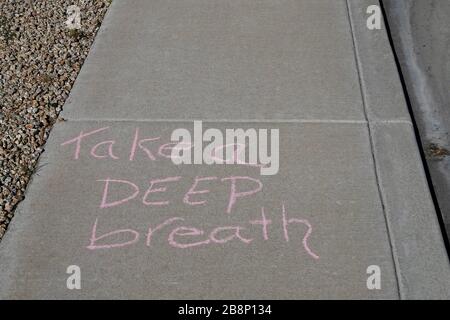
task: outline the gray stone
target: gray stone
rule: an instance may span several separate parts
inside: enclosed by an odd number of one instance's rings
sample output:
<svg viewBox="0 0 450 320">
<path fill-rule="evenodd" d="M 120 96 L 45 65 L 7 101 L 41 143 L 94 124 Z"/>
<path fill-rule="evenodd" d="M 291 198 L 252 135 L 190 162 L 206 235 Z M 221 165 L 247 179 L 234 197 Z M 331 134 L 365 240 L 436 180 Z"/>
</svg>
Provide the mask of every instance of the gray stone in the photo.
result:
<svg viewBox="0 0 450 320">
<path fill-rule="evenodd" d="M 68 119 L 216 119 L 338 119 L 363 120 L 363 113 L 345 1 L 326 0 L 288 1 L 231 1 L 211 0 L 166 1 L 127 0 L 114 4 L 106 18 L 63 111 L 64 117 Z"/>
</svg>

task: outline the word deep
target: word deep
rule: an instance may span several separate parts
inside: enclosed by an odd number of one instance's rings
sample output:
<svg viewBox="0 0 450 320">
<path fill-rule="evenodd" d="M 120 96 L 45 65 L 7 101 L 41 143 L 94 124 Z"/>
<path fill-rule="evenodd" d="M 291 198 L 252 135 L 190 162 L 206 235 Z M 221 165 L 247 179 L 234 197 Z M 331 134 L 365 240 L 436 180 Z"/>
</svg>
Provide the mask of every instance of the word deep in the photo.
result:
<svg viewBox="0 0 450 320">
<path fill-rule="evenodd" d="M 208 201 L 206 196 L 210 191 L 207 186 L 212 183 L 219 181 L 221 183 L 229 182 L 228 203 L 226 212 L 230 214 L 238 199 L 248 197 L 262 190 L 263 186 L 262 182 L 258 179 L 245 176 L 232 176 L 221 178 L 214 176 L 197 177 L 193 179 L 192 186 L 183 194 L 182 199 L 184 204 L 192 206 L 204 205 Z M 102 199 L 100 204 L 100 208 L 108 208 L 121 205 L 138 197 L 141 191 L 138 185 L 128 180 L 123 180 L 107 178 L 96 181 L 104 183 Z M 163 199 L 161 193 L 167 193 L 169 185 L 179 182 L 183 178 L 180 176 L 173 176 L 155 179 L 151 179 L 147 188 L 140 199 L 143 205 L 150 206 L 167 206 L 172 201 L 169 199 Z M 159 196 L 157 200 L 152 198 L 156 192 Z M 116 197 L 120 190 L 121 198 Z M 203 187 L 198 185 L 203 183 Z M 116 194 L 116 196 L 111 196 L 111 194 Z M 111 187 L 115 185 L 114 189 Z"/>
</svg>

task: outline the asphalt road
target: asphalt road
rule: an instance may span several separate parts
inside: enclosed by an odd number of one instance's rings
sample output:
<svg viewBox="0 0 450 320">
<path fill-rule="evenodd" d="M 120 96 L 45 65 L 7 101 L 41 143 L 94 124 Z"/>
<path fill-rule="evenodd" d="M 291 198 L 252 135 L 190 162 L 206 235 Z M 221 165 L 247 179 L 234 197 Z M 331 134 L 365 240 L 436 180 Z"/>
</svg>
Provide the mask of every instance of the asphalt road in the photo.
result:
<svg viewBox="0 0 450 320">
<path fill-rule="evenodd" d="M 447 234 L 450 235 L 450 158 L 449 154 L 450 144 L 449 134 L 450 128 L 450 61 L 449 57 L 450 43 L 450 26 L 449 22 L 450 10 L 450 1 L 434 0 L 383 0 L 387 15 L 396 51 L 402 70 L 414 115 L 419 131 L 428 166 L 439 205 L 446 227 Z"/>
</svg>

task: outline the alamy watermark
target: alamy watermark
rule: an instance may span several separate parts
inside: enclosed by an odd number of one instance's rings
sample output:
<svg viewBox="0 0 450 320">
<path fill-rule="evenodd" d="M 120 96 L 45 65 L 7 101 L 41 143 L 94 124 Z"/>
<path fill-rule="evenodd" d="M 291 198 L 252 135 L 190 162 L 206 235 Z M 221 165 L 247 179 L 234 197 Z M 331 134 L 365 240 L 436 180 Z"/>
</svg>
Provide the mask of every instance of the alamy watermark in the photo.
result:
<svg viewBox="0 0 450 320">
<path fill-rule="evenodd" d="M 366 282 L 367 289 L 372 290 L 380 290 L 381 288 L 381 268 L 377 265 L 371 265 L 367 267 L 366 273 L 369 275 Z"/>
<path fill-rule="evenodd" d="M 380 30 L 381 28 L 381 21 L 382 15 L 381 8 L 377 5 L 371 5 L 367 7 L 366 13 L 370 15 L 367 19 L 366 25 L 369 30 Z"/>
<path fill-rule="evenodd" d="M 178 165 L 183 164 L 230 164 L 245 165 L 259 167 L 261 175 L 274 175 L 278 173 L 279 167 L 279 129 L 257 129 L 251 128 L 246 130 L 242 129 L 226 129 L 223 131 L 216 128 L 209 128 L 203 132 L 203 126 L 202 121 L 194 121 L 193 135 L 187 128 L 179 128 L 174 130 L 171 135 L 171 141 L 178 143 L 172 150 L 171 159 L 173 163 Z"/>
<path fill-rule="evenodd" d="M 69 267 L 68 265 L 66 272 L 69 276 L 66 281 L 66 285 L 69 290 L 73 290 L 75 289 L 80 290 L 81 288 L 81 270 L 79 266 L 77 265 L 70 265 Z"/>
</svg>

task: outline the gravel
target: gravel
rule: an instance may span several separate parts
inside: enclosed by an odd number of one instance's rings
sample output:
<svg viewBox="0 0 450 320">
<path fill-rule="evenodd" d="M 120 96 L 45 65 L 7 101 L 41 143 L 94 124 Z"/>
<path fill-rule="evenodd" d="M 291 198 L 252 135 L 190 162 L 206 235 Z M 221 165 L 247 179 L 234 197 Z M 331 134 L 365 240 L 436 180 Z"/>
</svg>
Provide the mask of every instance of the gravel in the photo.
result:
<svg viewBox="0 0 450 320">
<path fill-rule="evenodd" d="M 16 206 L 24 197 L 25 191 L 31 176 L 36 169 L 36 165 L 50 130 L 56 121 L 61 110 L 86 56 L 111 0 L 0 0 L 0 209 L 0 241 L 13 216 Z M 66 10 L 71 5 L 79 6 L 81 14 L 81 29 L 75 31 L 68 29 L 66 23 L 67 17 Z"/>
</svg>

